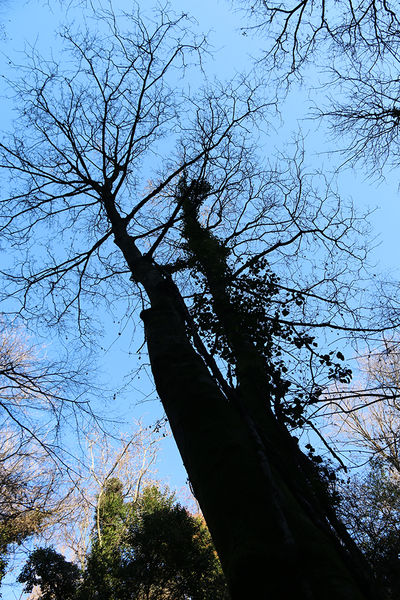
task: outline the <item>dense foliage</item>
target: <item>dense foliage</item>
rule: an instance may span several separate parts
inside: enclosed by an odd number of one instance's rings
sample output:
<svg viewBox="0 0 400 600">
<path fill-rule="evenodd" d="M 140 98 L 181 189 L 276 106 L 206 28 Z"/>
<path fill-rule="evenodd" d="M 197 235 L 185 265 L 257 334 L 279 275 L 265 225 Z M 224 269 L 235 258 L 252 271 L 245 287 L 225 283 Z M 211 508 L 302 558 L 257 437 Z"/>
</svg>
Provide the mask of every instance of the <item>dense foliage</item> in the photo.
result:
<svg viewBox="0 0 400 600">
<path fill-rule="evenodd" d="M 174 495 L 155 486 L 146 487 L 135 502 L 124 502 L 122 484 L 116 479 L 110 479 L 100 495 L 94 523 L 92 546 L 83 572 L 51 548 L 39 548 L 32 553 L 19 577 L 19 581 L 25 584 L 25 591 L 30 592 L 34 586 L 40 585 L 40 598 L 47 600 L 154 600 L 160 599 L 185 600 L 189 598 L 193 600 L 228 599 L 226 584 L 207 528 L 202 517 L 192 515 L 182 506 L 174 500 Z"/>
<path fill-rule="evenodd" d="M 52 548 L 37 548 L 31 554 L 27 562 L 18 577 L 18 581 L 25 584 L 24 589 L 25 592 L 32 592 L 34 587 L 40 586 L 40 597 L 44 600 L 73 600 L 78 587 L 79 573 L 79 569 L 73 564 L 69 562 L 61 555 Z"/>
</svg>

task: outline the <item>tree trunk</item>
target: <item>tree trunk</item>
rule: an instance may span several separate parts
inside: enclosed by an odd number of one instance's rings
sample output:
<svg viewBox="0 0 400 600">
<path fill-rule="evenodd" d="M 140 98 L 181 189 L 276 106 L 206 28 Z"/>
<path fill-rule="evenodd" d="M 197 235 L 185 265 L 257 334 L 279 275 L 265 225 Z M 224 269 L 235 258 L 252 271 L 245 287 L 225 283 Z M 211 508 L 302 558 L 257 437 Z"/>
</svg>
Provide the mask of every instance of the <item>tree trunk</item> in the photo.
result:
<svg viewBox="0 0 400 600">
<path fill-rule="evenodd" d="M 252 438 L 234 406 L 225 399 L 210 375 L 202 360 L 192 347 L 185 333 L 183 319 L 168 303 L 160 302 L 157 307 L 145 311 L 143 317 L 152 369 L 157 389 L 170 422 L 173 433 L 194 490 L 212 535 L 226 575 L 232 599 L 294 597 L 301 599 L 354 600 L 368 597 L 356 582 L 330 538 L 311 521 L 277 472 L 271 469 L 269 479 L 261 467 L 259 454 Z M 281 448 L 282 457 L 290 453 L 287 448 Z"/>
<path fill-rule="evenodd" d="M 151 366 L 157 390 L 169 420 L 173 434 L 195 493 L 210 530 L 226 576 L 232 600 L 291 598 L 302 600 L 360 600 L 376 598 L 363 583 L 363 576 L 353 572 L 339 543 L 320 518 L 320 507 L 316 505 L 316 518 L 311 515 L 314 500 L 300 465 L 294 459 L 292 440 L 284 435 L 272 412 L 265 410 L 260 423 L 256 423 L 233 401 L 228 400 L 209 371 L 203 359 L 193 348 L 178 292 L 155 265 L 140 253 L 127 233 L 122 219 L 111 213 L 116 242 L 131 269 L 133 279 L 145 287 L 151 307 L 142 313 Z M 254 388 L 249 382 L 247 394 Z"/>
</svg>

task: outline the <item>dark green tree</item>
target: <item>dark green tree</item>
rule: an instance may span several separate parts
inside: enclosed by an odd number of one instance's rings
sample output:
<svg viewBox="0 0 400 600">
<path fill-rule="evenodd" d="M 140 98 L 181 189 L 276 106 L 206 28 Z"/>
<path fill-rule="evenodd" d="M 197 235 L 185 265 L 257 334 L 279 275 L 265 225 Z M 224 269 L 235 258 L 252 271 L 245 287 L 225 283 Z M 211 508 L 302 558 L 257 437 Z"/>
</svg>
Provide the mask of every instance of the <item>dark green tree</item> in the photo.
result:
<svg viewBox="0 0 400 600">
<path fill-rule="evenodd" d="M 91 551 L 88 557 L 82 585 L 80 592 L 81 597 L 90 599 L 119 600 L 125 597 L 122 591 L 123 585 L 121 574 L 121 554 L 124 550 L 125 544 L 126 531 L 129 508 L 124 502 L 121 482 L 115 478 L 109 479 L 99 495 L 97 503 Z"/>
<path fill-rule="evenodd" d="M 74 600 L 79 583 L 80 571 L 78 567 L 72 563 L 67 561 L 64 557 L 52 548 L 38 548 L 31 553 L 29 558 L 18 577 L 16 581 L 25 584 L 24 591 L 30 594 L 35 586 L 40 586 L 40 597 L 44 600 Z"/>
<path fill-rule="evenodd" d="M 173 495 L 154 486 L 145 488 L 135 503 L 124 502 L 120 482 L 114 479 L 109 481 L 99 500 L 93 542 L 77 598 L 84 600 L 104 599 L 109 600 L 151 600 L 166 599 L 183 600 L 190 597 L 194 600 L 221 599 L 228 598 L 224 576 L 207 528 L 201 517 L 195 517 L 175 501 Z"/>
<path fill-rule="evenodd" d="M 124 584 L 127 598 L 156 600 L 167 599 L 183 600 L 187 598 L 194 600 L 206 600 L 210 598 L 221 600 L 228 598 L 225 580 L 207 528 L 201 517 L 194 517 L 182 506 L 173 501 L 173 497 L 154 486 L 144 490 L 137 505 L 133 509 L 133 515 L 127 532 L 126 545 L 123 555 L 122 566 Z"/>
</svg>

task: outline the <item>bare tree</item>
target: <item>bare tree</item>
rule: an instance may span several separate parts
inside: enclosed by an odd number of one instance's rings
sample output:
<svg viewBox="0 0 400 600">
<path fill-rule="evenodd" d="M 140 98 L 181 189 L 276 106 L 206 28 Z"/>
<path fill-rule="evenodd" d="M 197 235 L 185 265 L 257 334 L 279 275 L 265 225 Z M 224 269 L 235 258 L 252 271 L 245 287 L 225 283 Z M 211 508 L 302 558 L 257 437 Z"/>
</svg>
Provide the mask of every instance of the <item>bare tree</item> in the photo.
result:
<svg viewBox="0 0 400 600">
<path fill-rule="evenodd" d="M 67 369 L 64 363 L 52 361 L 45 355 L 45 349 L 29 342 L 27 332 L 14 323 L 8 324 L 3 317 L 1 323 L 2 330 L 0 334 L 0 366 L 1 388 L 0 404 L 1 408 L 1 429 L 14 429 L 20 437 L 20 445 L 24 444 L 26 440 L 34 440 L 51 454 L 57 450 L 57 437 L 67 413 L 77 411 L 92 417 L 88 400 L 79 397 L 84 389 L 84 375 L 78 365 L 75 370 L 72 365 Z M 71 392 L 68 396 L 67 390 Z"/>
<path fill-rule="evenodd" d="M 99 507 L 108 479 L 116 478 L 124 485 L 124 498 L 134 502 L 140 493 L 141 487 L 155 481 L 156 475 L 154 469 L 160 440 L 159 433 L 155 433 L 154 428 L 143 426 L 140 422 L 135 424 L 133 431 L 130 435 L 121 435 L 120 439 L 113 439 L 110 435 L 100 431 L 89 433 L 86 438 L 86 454 L 79 469 L 79 474 L 75 475 L 74 484 L 63 504 L 63 511 L 58 516 L 53 525 L 44 532 L 42 538 L 49 540 L 67 554 L 83 568 L 91 542 L 93 529 L 98 529 Z"/>
<path fill-rule="evenodd" d="M 14 135 L 1 144 L 1 165 L 10 175 L 11 194 L 1 201 L 3 236 L 24 251 L 24 260 L 7 273 L 8 293 L 22 300 L 21 312 L 45 314 L 49 323 L 61 322 L 74 308 L 81 336 L 90 332 L 93 303 L 108 307 L 116 298 L 127 298 L 129 319 L 134 308 L 140 308 L 153 377 L 196 496 L 207 521 L 234 598 L 296 594 L 300 598 L 374 598 L 362 559 L 331 507 L 313 464 L 304 456 L 287 429 L 304 425 L 304 412 L 320 398 L 322 381 L 348 380 L 349 371 L 333 353 L 320 353 L 313 329 L 354 330 L 363 313 L 348 311 L 352 292 L 350 264 L 362 278 L 363 245 L 352 237 L 363 221 L 345 210 L 323 176 L 308 172 L 301 152 L 279 167 L 263 167 L 255 150 L 254 127 L 264 116 L 268 105 L 258 100 L 258 86 L 247 77 L 211 87 L 207 82 L 190 92 L 183 76 L 189 63 L 201 67 L 206 45 L 189 34 L 185 17 L 170 18 L 161 10 L 154 21 L 144 21 L 137 12 L 129 15 L 126 31 L 110 10 L 93 33 L 62 33 L 72 55 L 63 72 L 57 63 L 33 55 L 23 78 L 13 85 L 21 112 Z M 284 375 L 292 365 L 293 376 Z"/>
<path fill-rule="evenodd" d="M 384 165 L 398 166 L 399 160 L 398 141 L 399 105 L 400 7 L 397 1 L 388 2 L 384 0 L 355 2 L 351 0 L 329 3 L 324 1 L 276 2 L 257 0 L 250 3 L 239 1 L 239 7 L 246 12 L 249 18 L 249 26 L 243 32 L 261 31 L 264 38 L 264 56 L 259 59 L 268 75 L 281 82 L 283 78 L 288 82 L 300 78 L 306 73 L 305 66 L 311 67 L 312 77 L 306 76 L 306 84 L 314 87 L 312 115 L 327 118 L 334 134 L 339 136 L 346 163 L 364 162 L 373 167 L 373 173 L 376 177 Z M 325 90 L 326 98 L 320 88 Z"/>
<path fill-rule="evenodd" d="M 327 88 L 337 87 L 335 96 L 328 90 L 327 99 L 314 109 L 314 115 L 319 118 L 325 118 L 329 120 L 332 133 L 341 140 L 341 151 L 345 158 L 343 162 L 353 164 L 360 162 L 372 169 L 373 177 L 382 177 L 383 167 L 397 168 L 399 164 L 399 141 L 398 136 L 400 111 L 399 104 L 399 88 L 398 75 L 400 54 L 394 48 L 392 54 L 388 58 L 372 64 L 365 61 L 362 57 L 362 53 L 345 68 L 333 64 L 331 71 L 331 77 L 327 84 Z"/>
<path fill-rule="evenodd" d="M 1 490 L 0 507 L 1 555 L 9 558 L 15 549 L 24 539 L 43 532 L 60 516 L 65 498 L 71 485 L 64 454 L 61 449 L 59 435 L 65 412 L 65 404 L 70 405 L 73 413 L 78 410 L 79 402 L 74 403 L 62 394 L 62 372 L 44 358 L 39 348 L 30 344 L 22 329 L 1 319 L 2 330 L 0 334 L 0 486 Z M 86 402 L 82 407 L 87 411 Z"/>
<path fill-rule="evenodd" d="M 349 386 L 340 386 L 331 390 L 327 397 L 328 401 L 327 408 L 328 415 L 333 419 L 333 434 L 330 436 L 336 440 L 336 446 L 344 452 L 348 446 L 348 451 L 355 450 L 361 454 L 361 463 L 366 463 L 370 458 L 377 459 L 385 464 L 389 470 L 400 473 L 399 437 L 400 431 L 400 411 L 399 400 L 400 390 L 399 351 L 398 342 L 394 338 L 383 340 L 382 345 L 359 359 L 359 378 Z"/>
<path fill-rule="evenodd" d="M 350 57 L 359 52 L 373 60 L 385 55 L 389 55 L 398 48 L 399 7 L 397 1 L 389 2 L 382 0 L 365 1 L 341 0 L 332 4 L 321 0 L 316 1 L 308 0 L 278 2 L 274 1 L 254 0 L 247 2 L 240 1 L 238 5 L 248 14 L 250 24 L 243 31 L 260 30 L 265 34 L 266 44 L 266 59 L 273 59 L 274 68 L 284 65 L 292 72 L 296 72 L 305 64 L 320 57 L 321 49 L 328 50 L 335 55 L 346 55 Z"/>
</svg>

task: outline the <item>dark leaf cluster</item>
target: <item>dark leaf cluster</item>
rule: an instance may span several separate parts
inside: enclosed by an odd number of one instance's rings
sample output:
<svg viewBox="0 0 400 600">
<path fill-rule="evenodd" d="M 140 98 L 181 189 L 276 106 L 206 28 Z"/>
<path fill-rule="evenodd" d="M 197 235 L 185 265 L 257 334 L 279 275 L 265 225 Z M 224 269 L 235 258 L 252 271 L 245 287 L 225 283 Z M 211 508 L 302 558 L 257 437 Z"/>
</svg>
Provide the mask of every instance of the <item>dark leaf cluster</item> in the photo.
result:
<svg viewBox="0 0 400 600">
<path fill-rule="evenodd" d="M 272 271 L 266 258 L 260 257 L 250 263 L 247 270 L 237 275 L 229 265 L 231 249 L 200 222 L 199 209 L 213 188 L 206 180 L 192 180 L 189 184 L 185 174 L 177 186 L 176 201 L 182 212 L 182 246 L 186 257 L 185 266 L 192 270 L 192 276 L 197 282 L 201 291 L 194 293 L 192 297 L 191 314 L 199 331 L 212 355 L 221 358 L 227 366 L 232 385 L 236 382 L 238 353 L 244 331 L 248 342 L 264 360 L 269 388 L 274 399 L 275 412 L 280 419 L 293 428 L 304 426 L 306 419 L 305 412 L 308 405 L 319 401 L 322 390 L 314 387 L 308 391 L 299 390 L 288 394 L 293 382 L 287 377 L 288 368 L 283 356 L 287 348 L 305 349 L 326 368 L 328 379 L 348 384 L 351 379 L 351 370 L 342 364 L 344 357 L 341 352 L 332 351 L 327 354 L 318 353 L 315 338 L 306 330 L 298 328 L 289 318 L 291 305 L 302 307 L 306 299 L 300 292 L 287 293 L 283 298 L 278 276 Z"/>
</svg>

